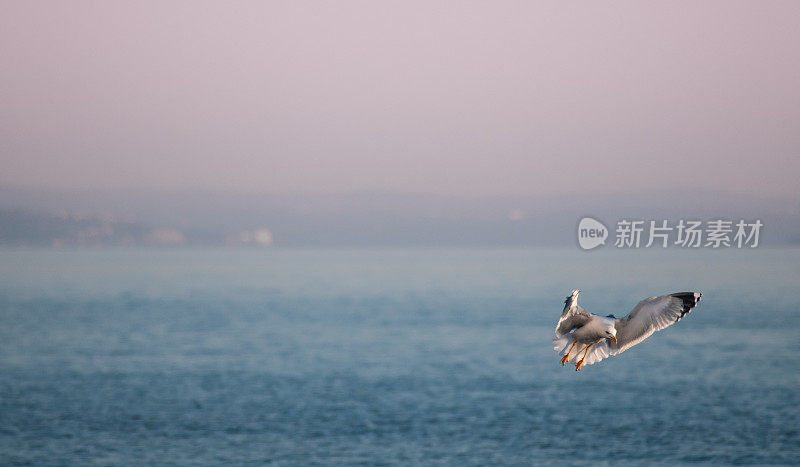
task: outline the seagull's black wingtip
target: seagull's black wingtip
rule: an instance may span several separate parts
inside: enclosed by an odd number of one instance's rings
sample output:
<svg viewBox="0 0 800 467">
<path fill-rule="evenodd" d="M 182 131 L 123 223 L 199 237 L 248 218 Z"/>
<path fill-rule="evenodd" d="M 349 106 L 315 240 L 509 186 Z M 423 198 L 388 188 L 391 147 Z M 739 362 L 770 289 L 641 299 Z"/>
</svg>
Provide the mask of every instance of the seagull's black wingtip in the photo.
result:
<svg viewBox="0 0 800 467">
<path fill-rule="evenodd" d="M 674 293 L 669 295 L 681 299 L 683 303 L 681 317 L 682 317 L 689 312 L 699 303 L 702 295 L 702 293 L 698 292 L 683 292 L 679 293 Z"/>
</svg>

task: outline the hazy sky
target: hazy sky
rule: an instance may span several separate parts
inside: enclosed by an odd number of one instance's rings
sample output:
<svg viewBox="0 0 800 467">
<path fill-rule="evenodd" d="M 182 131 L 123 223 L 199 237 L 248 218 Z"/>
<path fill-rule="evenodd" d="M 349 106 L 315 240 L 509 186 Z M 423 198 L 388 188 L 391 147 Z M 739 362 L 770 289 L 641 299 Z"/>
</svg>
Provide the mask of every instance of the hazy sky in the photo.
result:
<svg viewBox="0 0 800 467">
<path fill-rule="evenodd" d="M 800 197 L 800 2 L 544 2 L 226 1 L 59 1 L 4 1 L 0 6 L 0 185 L 21 187 L 202 189 L 256 192 L 339 192 L 363 190 L 460 194 L 500 194 L 585 193 L 697 187 Z"/>
</svg>

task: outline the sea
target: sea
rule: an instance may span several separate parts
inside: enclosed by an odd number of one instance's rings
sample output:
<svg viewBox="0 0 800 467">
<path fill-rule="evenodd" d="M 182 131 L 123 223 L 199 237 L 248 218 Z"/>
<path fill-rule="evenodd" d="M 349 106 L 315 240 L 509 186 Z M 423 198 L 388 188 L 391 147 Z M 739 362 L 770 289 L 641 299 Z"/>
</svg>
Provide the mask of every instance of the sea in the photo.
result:
<svg viewBox="0 0 800 467">
<path fill-rule="evenodd" d="M 350 249 L 225 249 L 161 248 L 9 249 L 0 251 L 0 465 L 551 465 L 800 464 L 800 249 L 616 249 L 569 249 L 354 248 Z M 573 365 L 562 366 L 551 342 L 566 295 L 581 288 L 579 304 L 595 314 L 623 316 L 642 298 L 674 292 L 701 291 L 702 302 L 685 319 L 625 352 L 576 372 Z"/>
</svg>

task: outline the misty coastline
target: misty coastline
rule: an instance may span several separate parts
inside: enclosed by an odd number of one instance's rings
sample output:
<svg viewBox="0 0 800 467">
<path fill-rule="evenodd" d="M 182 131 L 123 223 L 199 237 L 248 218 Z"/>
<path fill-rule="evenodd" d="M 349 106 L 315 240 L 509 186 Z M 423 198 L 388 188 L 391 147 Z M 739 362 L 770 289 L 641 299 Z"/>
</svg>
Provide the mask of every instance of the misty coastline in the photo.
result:
<svg viewBox="0 0 800 467">
<path fill-rule="evenodd" d="M 761 244 L 768 246 L 791 246 L 800 244 L 800 203 L 789 198 L 769 198 L 713 192 L 686 193 L 665 199 L 661 193 L 626 195 L 560 196 L 540 197 L 488 196 L 476 197 L 364 192 L 337 194 L 244 194 L 201 192 L 52 191 L 15 189 L 0 189 L 0 247 L 168 246 L 341 247 L 567 247 L 575 245 L 573 233 L 577 220 L 586 214 L 611 222 L 621 219 L 761 219 L 765 225 Z"/>
</svg>

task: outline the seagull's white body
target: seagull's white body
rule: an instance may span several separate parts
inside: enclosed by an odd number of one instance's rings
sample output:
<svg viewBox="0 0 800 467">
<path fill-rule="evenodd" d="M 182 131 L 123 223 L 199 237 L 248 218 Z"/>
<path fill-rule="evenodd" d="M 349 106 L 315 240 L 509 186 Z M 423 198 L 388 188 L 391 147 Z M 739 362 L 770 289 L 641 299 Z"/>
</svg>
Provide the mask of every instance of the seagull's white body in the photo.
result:
<svg viewBox="0 0 800 467">
<path fill-rule="evenodd" d="M 572 334 L 573 340 L 583 344 L 599 343 L 603 339 L 606 332 L 611 332 L 614 336 L 616 333 L 614 327 L 615 320 L 608 318 L 590 314 L 590 319 L 582 326 L 576 329 Z"/>
<path fill-rule="evenodd" d="M 612 315 L 604 317 L 592 314 L 577 305 L 577 297 L 581 290 L 573 290 L 571 295 L 566 299 L 564 309 L 555 330 L 554 348 L 562 357 L 562 364 L 568 361 L 574 361 L 578 370 L 583 365 L 590 365 L 598 362 L 607 357 L 621 353 L 645 339 L 656 331 L 666 328 L 678 321 L 698 304 L 702 294 L 695 292 L 687 292 L 651 297 L 641 301 L 627 317 L 617 319 Z"/>
</svg>

